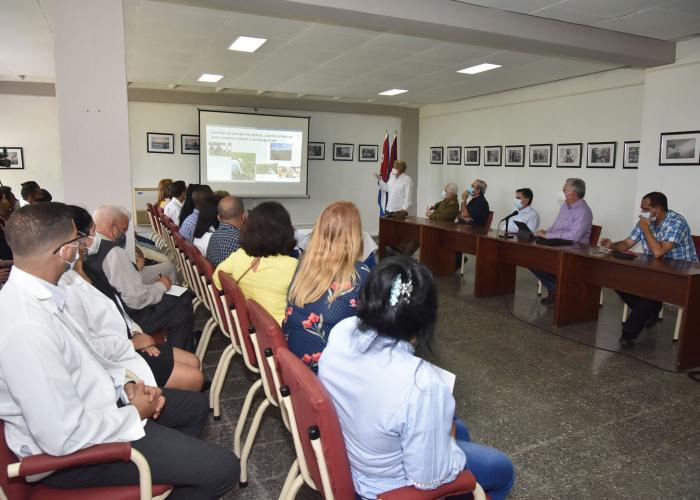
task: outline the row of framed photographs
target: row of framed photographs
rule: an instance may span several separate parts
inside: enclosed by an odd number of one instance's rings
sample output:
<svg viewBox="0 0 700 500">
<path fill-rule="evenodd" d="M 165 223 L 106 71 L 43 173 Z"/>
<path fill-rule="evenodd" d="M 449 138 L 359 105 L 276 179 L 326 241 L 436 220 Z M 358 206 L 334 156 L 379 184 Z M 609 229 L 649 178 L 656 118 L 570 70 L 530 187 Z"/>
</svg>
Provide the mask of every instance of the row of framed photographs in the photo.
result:
<svg viewBox="0 0 700 500">
<path fill-rule="evenodd" d="M 147 153 L 154 153 L 174 154 L 175 150 L 175 134 L 169 133 L 147 132 Z M 200 139 L 199 135 L 189 134 L 181 134 L 181 147 L 180 154 L 198 155 L 200 150 Z"/>
<path fill-rule="evenodd" d="M 344 143 L 333 143 L 333 152 L 332 159 L 335 161 L 353 161 L 354 149 L 354 144 Z M 357 160 L 361 162 L 377 162 L 379 145 L 372 145 L 358 144 Z M 307 157 L 310 160 L 325 160 L 325 142 L 309 142 Z"/>
<path fill-rule="evenodd" d="M 464 165 L 481 166 L 481 146 L 451 146 L 446 148 L 440 147 L 430 147 L 430 164 L 462 165 L 462 159 Z M 483 146 L 483 166 L 525 167 L 525 145 L 508 145 L 504 146 Z M 594 142 L 587 144 L 587 168 L 615 168 L 617 142 Z M 583 144 L 579 143 L 556 144 L 556 168 L 581 168 Z M 529 149 L 529 167 L 552 167 L 553 144 L 530 144 Z M 640 142 L 636 141 L 624 141 L 623 168 L 632 169 L 638 168 Z M 442 152 L 446 149 L 446 163 Z"/>
</svg>

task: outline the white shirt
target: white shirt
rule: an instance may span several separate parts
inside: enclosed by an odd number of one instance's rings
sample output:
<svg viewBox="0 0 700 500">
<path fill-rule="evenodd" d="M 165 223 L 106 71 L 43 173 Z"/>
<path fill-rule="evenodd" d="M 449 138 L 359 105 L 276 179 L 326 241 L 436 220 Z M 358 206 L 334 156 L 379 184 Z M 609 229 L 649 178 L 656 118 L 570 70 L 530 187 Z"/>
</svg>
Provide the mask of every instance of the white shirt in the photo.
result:
<svg viewBox="0 0 700 500">
<path fill-rule="evenodd" d="M 179 225 L 179 220 L 180 214 L 183 204 L 177 198 L 173 197 L 166 205 L 164 209 L 164 214 L 169 217 L 176 226 Z"/>
<path fill-rule="evenodd" d="M 539 227 L 540 219 L 538 212 L 530 206 L 520 209 L 518 214 L 509 220 L 508 231 L 511 234 L 517 234 L 518 228 L 514 221 L 524 222 L 529 228 L 532 233 L 535 233 Z"/>
<path fill-rule="evenodd" d="M 20 458 L 41 453 L 62 456 L 92 445 L 113 442 L 128 442 L 140 439 L 145 434 L 137 409 L 130 405 L 118 408 L 116 403 L 124 382 L 123 369 L 121 379 L 107 372 L 94 357 L 75 333 L 79 328 L 77 323 L 64 309 L 64 296 L 61 289 L 21 270 L 15 265 L 12 270 L 7 284 L 0 293 L 0 314 L 3 324 L 0 334 L 0 417 L 6 423 L 5 435 L 9 448 Z"/>
<path fill-rule="evenodd" d="M 450 390 L 430 364 L 413 355 L 413 346 L 403 340 L 393 345 L 393 340 L 378 336 L 374 331 L 359 331 L 359 318 L 353 317 L 341 321 L 330 332 L 327 345 L 319 361 L 319 378 L 331 396 L 341 424 L 356 492 L 364 498 L 376 498 L 378 494 L 411 484 L 420 489 L 434 489 L 442 484 L 453 481 L 464 468 L 467 459 L 450 434 L 455 408 L 455 401 Z"/>
<path fill-rule="evenodd" d="M 210 238 L 215 230 L 212 226 L 210 229 L 199 238 L 194 238 L 193 243 L 195 247 L 199 250 L 202 255 L 206 257 L 207 250 Z"/>
<path fill-rule="evenodd" d="M 153 387 L 157 386 L 154 376 L 147 362 L 135 350 L 127 332 L 131 332 L 135 330 L 134 324 L 125 312 L 120 312 L 115 303 L 86 281 L 76 272 L 72 270 L 63 274 L 58 284 L 65 293 L 65 309 L 78 323 L 84 327 L 81 333 L 84 339 L 99 355 L 98 361 L 108 360 L 131 371 L 148 385 Z"/>
<path fill-rule="evenodd" d="M 408 211 L 411 205 L 412 180 L 405 172 L 397 178 L 393 171 L 386 183 L 380 179 L 379 184 L 381 190 L 387 192 L 388 196 L 386 210 L 389 212 L 395 212 L 401 210 Z"/>
</svg>

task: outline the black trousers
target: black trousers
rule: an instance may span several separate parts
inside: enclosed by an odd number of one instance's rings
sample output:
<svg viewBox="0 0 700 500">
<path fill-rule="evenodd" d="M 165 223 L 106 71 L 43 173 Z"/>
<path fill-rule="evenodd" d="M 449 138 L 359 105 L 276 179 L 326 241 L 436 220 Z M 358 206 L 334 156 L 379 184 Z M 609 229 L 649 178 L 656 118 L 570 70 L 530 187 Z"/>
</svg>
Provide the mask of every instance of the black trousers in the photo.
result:
<svg viewBox="0 0 700 500">
<path fill-rule="evenodd" d="M 662 308 L 662 302 L 618 291 L 616 291 L 631 311 L 630 315 L 623 325 L 623 333 L 633 338 L 638 336 L 646 325 L 647 321 L 657 316 Z"/>
<path fill-rule="evenodd" d="M 208 419 L 209 407 L 207 396 L 197 392 L 168 389 L 164 389 L 166 404 L 158 420 L 148 420 L 145 429 L 146 436 L 133 442 L 132 446 L 143 454 L 149 462 L 153 484 L 172 484 L 174 488 L 168 499 L 176 500 L 214 500 L 220 498 L 238 482 L 240 470 L 238 461 L 230 451 L 198 439 Z M 53 473 L 40 482 L 55 488 L 73 488 L 101 486 L 138 485 L 138 471 L 133 463 L 115 462 L 74 468 Z"/>
<path fill-rule="evenodd" d="M 128 309 L 129 316 L 147 333 L 151 334 L 165 328 L 168 344 L 191 352 L 195 350 L 193 331 L 194 324 L 192 303 L 193 295 L 188 291 L 177 297 L 165 294 L 159 303 L 139 310 Z"/>
</svg>

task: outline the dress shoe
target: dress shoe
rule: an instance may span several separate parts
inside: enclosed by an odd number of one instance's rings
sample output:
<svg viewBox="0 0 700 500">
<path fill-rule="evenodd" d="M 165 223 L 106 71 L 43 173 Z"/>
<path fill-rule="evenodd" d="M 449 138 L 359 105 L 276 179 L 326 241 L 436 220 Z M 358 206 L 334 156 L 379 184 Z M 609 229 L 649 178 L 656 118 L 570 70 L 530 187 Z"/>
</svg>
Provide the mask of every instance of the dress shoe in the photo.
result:
<svg viewBox="0 0 700 500">
<path fill-rule="evenodd" d="M 634 346 L 635 340 L 635 338 L 631 335 L 624 332 L 623 331 L 618 341 L 619 343 L 624 344 L 628 347 L 630 347 Z"/>
<path fill-rule="evenodd" d="M 555 291 L 549 291 L 547 297 L 542 298 L 540 302 L 543 304 L 553 304 L 555 301 Z"/>
</svg>

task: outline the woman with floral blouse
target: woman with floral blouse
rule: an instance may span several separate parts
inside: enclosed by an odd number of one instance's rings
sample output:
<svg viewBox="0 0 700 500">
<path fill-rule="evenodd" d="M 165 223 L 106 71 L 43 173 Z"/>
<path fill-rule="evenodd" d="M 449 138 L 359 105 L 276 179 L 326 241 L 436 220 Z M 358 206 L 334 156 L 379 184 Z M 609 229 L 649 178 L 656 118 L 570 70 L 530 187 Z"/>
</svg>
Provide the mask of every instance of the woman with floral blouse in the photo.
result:
<svg viewBox="0 0 700 500">
<path fill-rule="evenodd" d="M 327 206 L 320 215 L 314 227 L 311 238 L 289 290 L 287 307 L 283 329 L 288 338 L 289 348 L 315 371 L 331 330 L 337 323 L 348 317 L 354 316 L 357 296 L 370 271 L 360 260 L 363 254 L 361 221 L 359 213 L 353 202 L 341 201 Z"/>
</svg>

